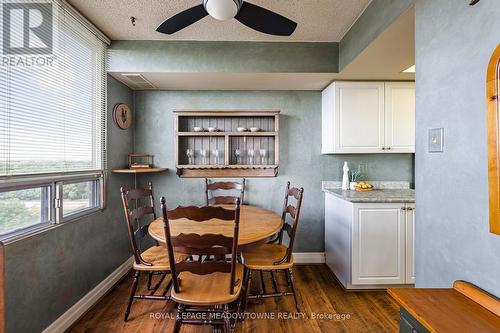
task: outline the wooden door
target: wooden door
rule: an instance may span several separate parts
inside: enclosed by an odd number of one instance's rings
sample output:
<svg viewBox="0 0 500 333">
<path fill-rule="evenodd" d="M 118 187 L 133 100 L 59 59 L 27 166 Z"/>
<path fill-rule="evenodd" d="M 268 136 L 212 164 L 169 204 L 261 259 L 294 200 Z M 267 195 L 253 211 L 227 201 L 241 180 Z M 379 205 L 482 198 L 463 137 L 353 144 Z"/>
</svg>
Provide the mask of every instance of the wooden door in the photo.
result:
<svg viewBox="0 0 500 333">
<path fill-rule="evenodd" d="M 356 204 L 354 210 L 352 252 L 352 284 L 357 285 L 372 284 L 370 285 L 383 284 L 404 284 L 406 279 L 405 272 L 405 217 L 404 204 Z"/>
<path fill-rule="evenodd" d="M 415 153 L 415 82 L 385 82 L 385 152 L 394 153 Z"/>
</svg>

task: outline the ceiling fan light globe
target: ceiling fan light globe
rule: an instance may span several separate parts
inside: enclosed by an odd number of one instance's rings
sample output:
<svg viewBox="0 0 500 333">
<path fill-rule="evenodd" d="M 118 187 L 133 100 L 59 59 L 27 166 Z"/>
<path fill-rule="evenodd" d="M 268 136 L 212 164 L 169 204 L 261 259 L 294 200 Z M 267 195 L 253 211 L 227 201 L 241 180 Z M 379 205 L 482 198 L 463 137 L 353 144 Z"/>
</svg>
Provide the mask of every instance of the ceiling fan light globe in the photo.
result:
<svg viewBox="0 0 500 333">
<path fill-rule="evenodd" d="M 204 0 L 203 4 L 206 10 L 210 16 L 218 20 L 224 21 L 229 20 L 235 17 L 239 10 L 243 1 L 241 0 Z"/>
</svg>

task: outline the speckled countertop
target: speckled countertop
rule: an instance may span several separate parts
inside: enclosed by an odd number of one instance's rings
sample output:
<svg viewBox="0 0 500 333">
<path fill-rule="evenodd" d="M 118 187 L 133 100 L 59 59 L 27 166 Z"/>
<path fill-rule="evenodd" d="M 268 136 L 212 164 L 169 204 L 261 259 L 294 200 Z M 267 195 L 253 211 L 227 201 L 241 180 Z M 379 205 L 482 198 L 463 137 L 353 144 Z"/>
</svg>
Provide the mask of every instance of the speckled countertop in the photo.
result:
<svg viewBox="0 0 500 333">
<path fill-rule="evenodd" d="M 409 189 L 375 189 L 371 191 L 363 192 L 352 190 L 344 191 L 340 189 L 336 188 L 331 188 L 325 187 L 323 190 L 324 192 L 332 194 L 340 198 L 350 202 L 357 203 L 415 203 L 415 190 Z"/>
</svg>

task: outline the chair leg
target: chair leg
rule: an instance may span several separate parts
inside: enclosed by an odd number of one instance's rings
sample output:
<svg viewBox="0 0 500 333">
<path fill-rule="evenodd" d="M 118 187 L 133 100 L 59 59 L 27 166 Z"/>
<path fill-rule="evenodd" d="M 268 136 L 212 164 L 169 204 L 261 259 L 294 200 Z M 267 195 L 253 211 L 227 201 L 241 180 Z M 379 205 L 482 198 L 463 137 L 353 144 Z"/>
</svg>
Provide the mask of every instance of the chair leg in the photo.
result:
<svg viewBox="0 0 500 333">
<path fill-rule="evenodd" d="M 134 297 L 135 293 L 137 289 L 139 277 L 140 275 L 140 271 L 135 271 L 131 290 L 129 300 L 125 314 L 124 321 L 126 322 L 128 319 L 130 313 L 131 307 Z"/>
<path fill-rule="evenodd" d="M 260 275 L 260 280 L 261 284 L 262 294 L 266 294 L 267 292 L 264 279 L 264 275 L 262 270 L 259 271 Z"/>
<path fill-rule="evenodd" d="M 151 290 L 152 276 L 152 272 L 149 272 L 148 275 L 147 289 L 148 291 Z"/>
<path fill-rule="evenodd" d="M 184 311 L 185 306 L 183 304 L 179 304 L 178 307 L 176 319 L 173 330 L 173 333 L 179 333 L 181 328 L 182 322 L 182 315 Z"/>
<path fill-rule="evenodd" d="M 295 289 L 294 277 L 293 273 L 292 268 L 289 268 L 288 270 L 288 274 L 290 283 L 291 291 L 292 289 L 294 299 L 295 301 L 297 312 L 300 312 L 300 308 L 301 304 L 300 305 L 299 299 L 297 293 Z"/>
<path fill-rule="evenodd" d="M 245 313 L 247 310 L 248 302 L 250 293 L 250 289 L 252 274 L 252 270 L 249 269 L 248 271 L 248 275 L 245 288 L 246 292 L 245 291 L 244 309 Z"/>
<path fill-rule="evenodd" d="M 228 305 L 226 303 L 224 306 L 224 313 L 223 311 L 224 317 L 224 333 L 231 333 L 231 318 Z"/>
</svg>

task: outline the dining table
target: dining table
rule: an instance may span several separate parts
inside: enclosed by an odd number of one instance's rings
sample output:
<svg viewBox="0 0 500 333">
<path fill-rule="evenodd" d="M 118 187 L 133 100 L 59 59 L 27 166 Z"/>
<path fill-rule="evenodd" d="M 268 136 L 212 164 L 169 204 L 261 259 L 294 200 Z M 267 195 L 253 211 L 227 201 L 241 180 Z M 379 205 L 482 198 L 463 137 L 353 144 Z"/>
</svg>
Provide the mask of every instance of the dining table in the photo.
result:
<svg viewBox="0 0 500 333">
<path fill-rule="evenodd" d="M 242 205 L 240 209 L 240 216 L 238 242 L 238 251 L 244 251 L 267 242 L 282 228 L 283 224 L 281 216 L 269 210 L 251 205 Z M 218 219 L 213 219 L 206 221 L 200 222 L 184 218 L 170 221 L 170 228 L 171 236 L 175 237 L 182 233 L 187 234 L 193 233 L 201 235 L 204 234 L 221 234 L 228 237 L 233 237 L 234 233 L 234 221 L 225 221 Z M 166 242 L 163 221 L 163 217 L 159 217 L 152 222 L 149 227 L 149 232 L 150 236 L 164 246 Z M 228 209 L 234 209 L 235 205 L 220 205 Z"/>
</svg>

